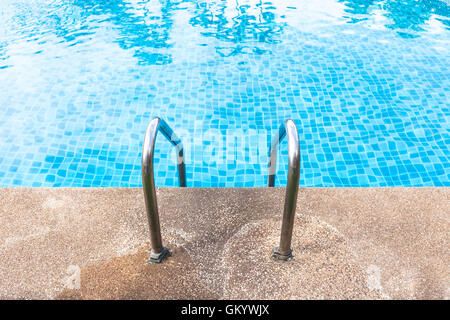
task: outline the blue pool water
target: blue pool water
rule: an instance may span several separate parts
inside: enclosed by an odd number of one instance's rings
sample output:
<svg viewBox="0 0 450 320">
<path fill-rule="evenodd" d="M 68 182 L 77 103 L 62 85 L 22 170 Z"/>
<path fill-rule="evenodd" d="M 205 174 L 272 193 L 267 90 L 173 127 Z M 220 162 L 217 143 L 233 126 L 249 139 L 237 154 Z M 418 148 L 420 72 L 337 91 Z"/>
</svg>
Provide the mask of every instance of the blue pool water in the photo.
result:
<svg viewBox="0 0 450 320">
<path fill-rule="evenodd" d="M 450 6 L 447 0 L 410 0 L 234 1 L 44 0 L 0 0 L 0 186 L 87 186 L 140 186 L 140 155 L 146 125 L 153 116 L 163 117 L 182 138 L 186 149 L 188 186 L 265 186 L 267 171 L 267 145 L 282 120 L 292 117 L 299 129 L 302 163 L 301 186 L 450 186 L 450 111 Z M 175 154 L 161 135 L 156 146 L 155 175 L 158 186 L 177 186 Z M 275 185 L 286 184 L 287 146 L 285 141 L 280 147 L 279 174 Z"/>
</svg>

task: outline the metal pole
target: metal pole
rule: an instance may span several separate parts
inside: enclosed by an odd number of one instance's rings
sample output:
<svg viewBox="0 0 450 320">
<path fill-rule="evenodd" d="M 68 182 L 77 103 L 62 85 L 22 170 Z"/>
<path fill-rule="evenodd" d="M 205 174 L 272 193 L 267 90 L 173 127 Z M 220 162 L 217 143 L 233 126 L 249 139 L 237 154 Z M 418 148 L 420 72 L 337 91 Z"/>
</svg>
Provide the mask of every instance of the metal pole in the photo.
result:
<svg viewBox="0 0 450 320">
<path fill-rule="evenodd" d="M 149 261 L 152 263 L 160 263 L 166 257 L 170 255 L 169 250 L 162 245 L 159 216 L 157 202 L 156 191 L 154 179 L 153 160 L 155 143 L 158 131 L 161 131 L 166 138 L 174 145 L 178 153 L 177 159 L 178 165 L 179 183 L 181 187 L 186 187 L 186 183 L 185 164 L 183 152 L 183 146 L 180 139 L 174 133 L 165 121 L 159 118 L 153 118 L 150 122 L 147 128 L 143 144 L 142 159 L 142 181 L 150 234 L 151 244 L 151 249 Z"/>
<path fill-rule="evenodd" d="M 288 176 L 282 222 L 280 242 L 279 246 L 275 248 L 272 253 L 272 257 L 275 259 L 285 261 L 292 258 L 292 254 L 291 243 L 295 214 L 298 191 L 300 172 L 300 154 L 298 133 L 296 125 L 292 120 L 288 119 L 280 126 L 278 136 L 274 137 L 271 144 L 269 166 L 268 183 L 268 187 L 274 187 L 276 168 L 277 148 L 280 141 L 286 136 L 288 140 L 288 155 L 289 161 Z"/>
</svg>

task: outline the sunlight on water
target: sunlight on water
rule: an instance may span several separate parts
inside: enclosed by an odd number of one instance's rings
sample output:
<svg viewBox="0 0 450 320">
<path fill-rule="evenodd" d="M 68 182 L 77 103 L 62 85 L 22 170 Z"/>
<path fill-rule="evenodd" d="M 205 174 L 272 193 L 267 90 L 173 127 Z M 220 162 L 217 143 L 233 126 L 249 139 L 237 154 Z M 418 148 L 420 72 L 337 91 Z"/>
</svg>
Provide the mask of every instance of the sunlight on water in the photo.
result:
<svg viewBox="0 0 450 320">
<path fill-rule="evenodd" d="M 0 186 L 140 186 L 140 152 L 146 125 L 153 115 L 162 117 L 182 136 L 187 152 L 188 186 L 264 186 L 267 172 L 267 143 L 283 119 L 292 118 L 299 128 L 302 159 L 301 186 L 450 186 L 449 151 L 450 6 L 444 1 L 351 0 L 295 1 L 198 1 L 0 0 L 0 149 Z M 158 185 L 173 186 L 177 184 L 174 154 L 166 142 L 159 138 L 155 174 Z M 281 144 L 277 186 L 286 183 L 286 144 Z"/>
</svg>

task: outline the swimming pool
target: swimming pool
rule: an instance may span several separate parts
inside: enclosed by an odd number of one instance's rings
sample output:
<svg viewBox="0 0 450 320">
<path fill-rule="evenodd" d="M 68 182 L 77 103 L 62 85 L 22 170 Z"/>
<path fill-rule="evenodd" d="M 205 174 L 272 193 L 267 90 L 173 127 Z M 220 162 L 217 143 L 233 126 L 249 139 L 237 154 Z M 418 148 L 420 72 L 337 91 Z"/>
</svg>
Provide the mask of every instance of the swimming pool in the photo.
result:
<svg viewBox="0 0 450 320">
<path fill-rule="evenodd" d="M 111 187 L 141 186 L 140 157 L 145 128 L 154 115 L 165 119 L 182 139 L 185 147 L 188 186 L 265 187 L 267 176 L 267 145 L 283 119 L 290 118 L 298 125 L 302 163 L 300 186 L 450 186 L 449 136 L 450 40 L 450 7 L 447 1 L 378 0 L 270 1 L 211 1 L 1 0 L 0 8 L 0 186 Z M 155 156 L 155 178 L 158 186 L 177 186 L 175 155 L 168 142 L 159 136 Z M 285 141 L 280 147 L 278 185 L 286 184 L 287 148 Z"/>
</svg>

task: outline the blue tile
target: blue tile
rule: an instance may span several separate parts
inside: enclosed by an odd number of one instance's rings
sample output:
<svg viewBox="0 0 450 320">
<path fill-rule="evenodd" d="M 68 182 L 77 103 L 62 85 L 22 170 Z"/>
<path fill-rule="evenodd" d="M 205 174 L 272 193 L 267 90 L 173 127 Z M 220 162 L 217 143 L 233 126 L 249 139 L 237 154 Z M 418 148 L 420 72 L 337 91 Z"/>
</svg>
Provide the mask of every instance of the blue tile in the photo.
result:
<svg viewBox="0 0 450 320">
<path fill-rule="evenodd" d="M 141 185 L 141 148 L 147 124 L 153 116 L 163 117 L 182 138 L 185 149 L 188 186 L 203 187 L 261 187 L 266 184 L 268 143 L 284 119 L 292 118 L 298 125 L 302 163 L 300 183 L 305 186 L 363 187 L 370 186 L 450 186 L 450 107 L 449 103 L 450 73 L 450 7 L 443 1 L 335 0 L 341 10 L 332 11 L 317 6 L 313 16 L 287 2 L 247 4 L 212 0 L 208 6 L 193 1 L 115 2 L 98 1 L 95 6 L 82 2 L 44 1 L 39 7 L 3 5 L 3 12 L 24 18 L 0 20 L 0 30 L 8 30 L 0 45 L 0 86 L 9 90 L 0 90 L 0 186 L 111 187 Z M 154 163 L 156 184 L 160 186 L 176 186 L 178 182 L 174 150 L 160 134 L 157 139 Z M 287 142 L 280 143 L 276 186 L 285 185 L 287 176 Z M 35 18 L 42 10 L 66 17 L 62 23 L 54 24 L 54 16 L 45 16 L 37 23 Z M 30 44 L 18 50 L 13 45 L 19 40 Z M 25 68 L 17 61 L 28 61 Z M 178 19 L 181 13 L 189 19 Z"/>
</svg>

